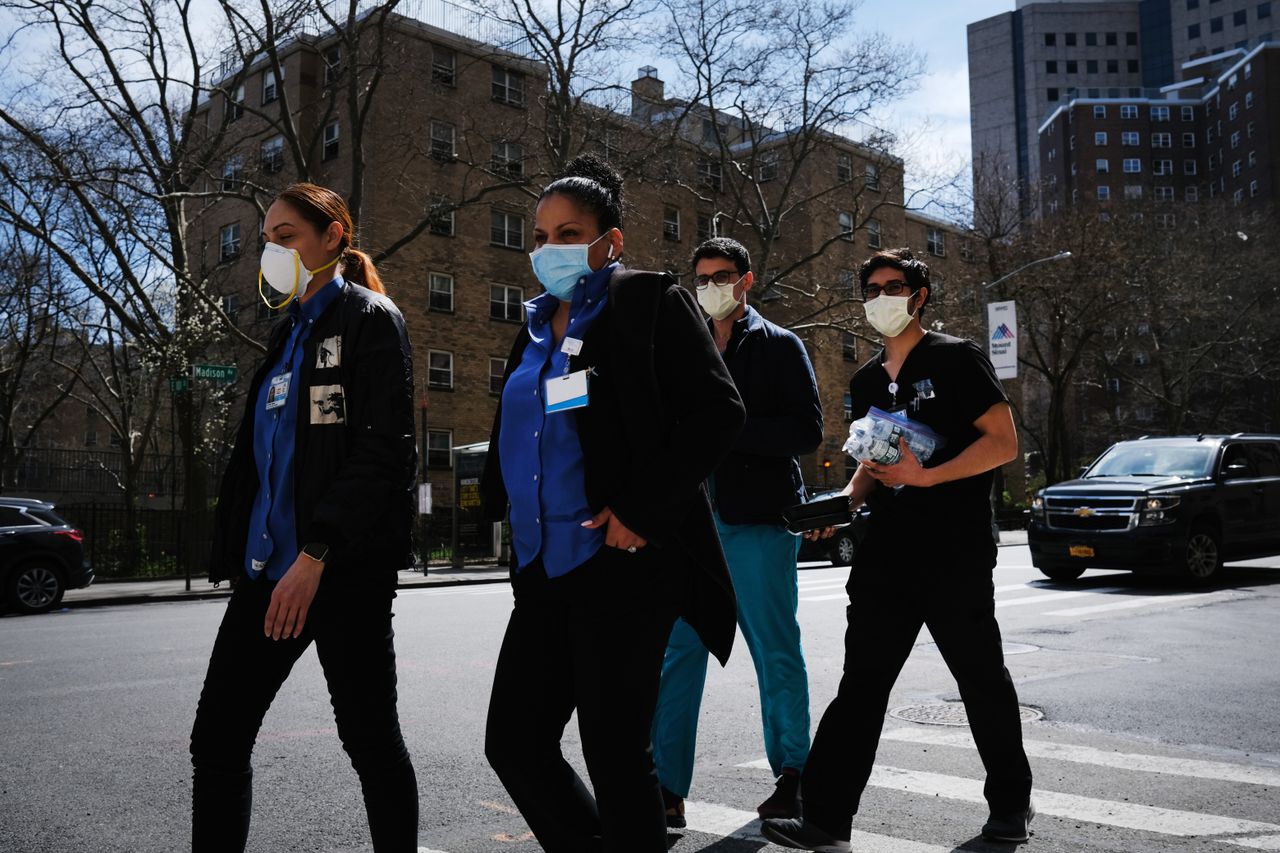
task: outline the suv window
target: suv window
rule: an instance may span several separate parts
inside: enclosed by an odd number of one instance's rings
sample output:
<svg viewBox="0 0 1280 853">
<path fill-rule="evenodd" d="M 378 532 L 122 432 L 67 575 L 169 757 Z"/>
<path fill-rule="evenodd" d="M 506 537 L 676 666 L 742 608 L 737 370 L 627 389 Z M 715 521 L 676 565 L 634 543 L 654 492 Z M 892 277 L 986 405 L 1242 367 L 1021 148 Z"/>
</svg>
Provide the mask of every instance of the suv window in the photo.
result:
<svg viewBox="0 0 1280 853">
<path fill-rule="evenodd" d="M 9 506 L 0 506 L 0 527 L 11 527 L 34 526 L 35 522 L 22 513 L 19 509 Z"/>
<path fill-rule="evenodd" d="M 26 514 L 54 526 L 66 526 L 67 522 L 52 511 L 41 509 L 29 509 Z"/>
<path fill-rule="evenodd" d="M 1221 475 L 1225 479 L 1234 479 L 1249 478 L 1258 476 L 1257 469 L 1246 444 L 1239 443 L 1228 445 L 1224 451 L 1220 468 Z"/>
<path fill-rule="evenodd" d="M 1280 445 L 1269 442 L 1259 442 L 1245 445 L 1248 456 L 1258 476 L 1267 477 L 1273 477 L 1280 476 Z"/>
</svg>

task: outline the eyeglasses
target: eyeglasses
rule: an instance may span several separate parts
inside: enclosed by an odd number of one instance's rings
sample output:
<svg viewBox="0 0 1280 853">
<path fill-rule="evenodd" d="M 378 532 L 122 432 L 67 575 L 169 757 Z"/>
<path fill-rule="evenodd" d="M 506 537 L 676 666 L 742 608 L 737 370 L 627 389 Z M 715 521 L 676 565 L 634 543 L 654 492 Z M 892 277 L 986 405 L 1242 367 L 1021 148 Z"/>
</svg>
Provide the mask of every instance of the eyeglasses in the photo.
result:
<svg viewBox="0 0 1280 853">
<path fill-rule="evenodd" d="M 910 287 L 907 282 L 899 280 L 886 282 L 881 285 L 867 285 L 862 288 L 862 293 L 864 301 L 869 301 L 874 299 L 883 294 L 893 297 L 902 295 L 904 291 L 908 291 Z"/>
<path fill-rule="evenodd" d="M 713 283 L 717 285 L 723 285 L 731 283 L 735 283 L 742 277 L 732 270 L 721 270 L 709 275 L 699 275 L 694 277 L 694 282 L 697 289 L 701 290 L 706 288 L 709 283 Z"/>
</svg>

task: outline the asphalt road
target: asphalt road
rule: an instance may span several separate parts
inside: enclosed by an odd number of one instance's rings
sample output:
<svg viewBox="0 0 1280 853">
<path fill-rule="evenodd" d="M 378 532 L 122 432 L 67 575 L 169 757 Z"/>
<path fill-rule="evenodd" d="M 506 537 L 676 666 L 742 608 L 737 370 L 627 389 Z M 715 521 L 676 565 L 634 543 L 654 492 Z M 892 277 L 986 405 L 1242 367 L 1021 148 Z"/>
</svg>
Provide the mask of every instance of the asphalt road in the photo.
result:
<svg viewBox="0 0 1280 853">
<path fill-rule="evenodd" d="M 1004 547 L 996 575 L 998 610 L 1022 704 L 1044 715 L 1024 726 L 1040 811 L 1029 850 L 1046 853 L 1280 850 L 1280 618 L 1280 558 L 1231 568 L 1206 589 L 1095 571 L 1068 585 L 1040 580 L 1024 547 Z M 0 851 L 180 851 L 188 844 L 190 781 L 187 736 L 223 601 L 205 601 L 71 610 L 39 617 L 0 617 Z M 504 585 L 405 591 L 396 602 L 402 721 L 418 773 L 422 811 L 420 844 L 432 852 L 538 850 L 482 756 L 483 725 L 495 655 L 510 607 L 510 588 Z M 311 651 L 300 662 L 267 717 L 256 751 L 255 817 L 251 851 L 370 851 L 356 778 L 336 737 L 320 667 Z M 964 727 L 922 725 L 890 717 L 861 815 L 855 819 L 855 850 L 867 853 L 938 853 L 1012 849 L 975 840 L 986 811 L 981 801 L 982 768 Z M 752 810 L 773 786 L 762 759 L 758 700 L 750 661 L 741 645 L 729 667 L 709 673 L 689 829 L 674 842 L 677 853 L 762 851 Z M 801 619 L 810 674 L 814 724 L 834 690 L 841 667 L 845 569 L 811 566 L 801 571 Z M 889 706 L 930 705 L 959 698 L 940 657 L 923 633 Z M 566 753 L 581 767 L 573 726 L 566 736 Z"/>
</svg>

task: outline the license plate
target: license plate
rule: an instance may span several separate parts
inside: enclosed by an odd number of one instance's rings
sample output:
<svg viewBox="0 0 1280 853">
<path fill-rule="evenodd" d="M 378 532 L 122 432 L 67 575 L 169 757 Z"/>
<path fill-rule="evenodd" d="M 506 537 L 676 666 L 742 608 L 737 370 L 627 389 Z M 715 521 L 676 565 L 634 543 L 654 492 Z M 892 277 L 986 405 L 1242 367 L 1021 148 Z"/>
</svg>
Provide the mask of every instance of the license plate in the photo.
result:
<svg viewBox="0 0 1280 853">
<path fill-rule="evenodd" d="M 1073 545 L 1068 547 L 1070 556 L 1078 558 L 1090 558 L 1095 556 L 1095 551 L 1091 546 L 1079 545 Z"/>
</svg>

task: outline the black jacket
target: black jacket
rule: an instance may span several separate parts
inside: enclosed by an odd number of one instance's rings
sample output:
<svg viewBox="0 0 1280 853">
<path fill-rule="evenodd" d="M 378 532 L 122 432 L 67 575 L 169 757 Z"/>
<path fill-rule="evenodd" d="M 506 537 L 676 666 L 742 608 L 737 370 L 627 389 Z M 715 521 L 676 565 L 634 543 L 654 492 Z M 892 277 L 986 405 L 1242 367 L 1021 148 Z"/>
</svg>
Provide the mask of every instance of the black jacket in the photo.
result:
<svg viewBox="0 0 1280 853">
<path fill-rule="evenodd" d="M 723 521 L 729 524 L 783 524 L 781 510 L 806 500 L 805 489 L 797 456 L 814 451 L 823 438 L 823 414 L 812 367 L 803 343 L 791 332 L 772 323 L 748 306 L 746 315 L 734 323 L 734 329 L 723 357 L 746 407 L 747 419 L 729 454 L 715 471 L 715 505 Z"/>
<path fill-rule="evenodd" d="M 408 566 L 411 555 L 417 454 L 414 437 L 412 351 L 401 314 L 389 298 L 348 282 L 339 297 L 320 315 L 306 341 L 300 375 L 294 378 L 299 391 L 294 463 L 296 529 L 300 546 L 318 541 L 331 547 L 325 575 L 365 570 L 393 573 Z M 210 562 L 210 579 L 216 581 L 243 576 L 249 518 L 260 483 L 252 449 L 256 401 L 268 367 L 278 359 L 292 325 L 287 319 L 272 329 L 267 353 L 250 384 L 246 408 L 220 488 Z M 339 337 L 337 364 L 320 367 L 335 355 L 318 356 L 320 345 Z M 325 386 L 324 392 L 327 414 L 312 403 L 312 394 Z M 332 403 L 341 399 L 336 414 Z"/>
<path fill-rule="evenodd" d="M 744 421 L 743 405 L 691 295 L 664 274 L 618 269 L 610 280 L 607 306 L 586 333 L 580 354 L 570 359 L 570 370 L 591 369 L 589 406 L 574 411 L 585 461 L 585 490 L 593 514 L 608 506 L 626 526 L 661 551 L 683 584 L 675 591 L 682 616 L 697 630 L 707 648 L 722 662 L 727 660 L 736 632 L 736 600 L 703 483 L 719 462 Z M 498 451 L 502 412 L 500 405 L 495 417 L 481 488 L 486 517 L 497 522 L 506 516 L 509 504 Z M 520 362 L 529 339 L 526 326 L 519 333 L 509 356 L 504 384 Z"/>
</svg>

